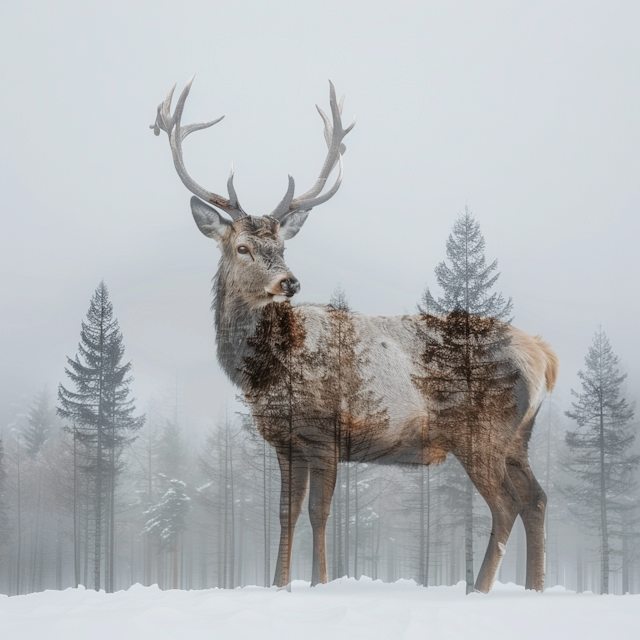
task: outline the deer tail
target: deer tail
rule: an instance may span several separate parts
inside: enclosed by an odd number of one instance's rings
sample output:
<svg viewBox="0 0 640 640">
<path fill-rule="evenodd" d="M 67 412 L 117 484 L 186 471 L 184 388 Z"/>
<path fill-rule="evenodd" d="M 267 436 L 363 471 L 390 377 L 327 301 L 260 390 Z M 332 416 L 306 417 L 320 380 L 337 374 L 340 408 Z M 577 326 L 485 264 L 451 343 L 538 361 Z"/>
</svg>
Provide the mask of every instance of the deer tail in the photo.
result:
<svg viewBox="0 0 640 640">
<path fill-rule="evenodd" d="M 539 336 L 536 336 L 536 340 L 544 355 L 545 361 L 545 378 L 547 391 L 550 392 L 554 389 L 557 379 L 559 367 L 559 360 L 557 355 L 553 350 L 550 345 Z"/>
</svg>

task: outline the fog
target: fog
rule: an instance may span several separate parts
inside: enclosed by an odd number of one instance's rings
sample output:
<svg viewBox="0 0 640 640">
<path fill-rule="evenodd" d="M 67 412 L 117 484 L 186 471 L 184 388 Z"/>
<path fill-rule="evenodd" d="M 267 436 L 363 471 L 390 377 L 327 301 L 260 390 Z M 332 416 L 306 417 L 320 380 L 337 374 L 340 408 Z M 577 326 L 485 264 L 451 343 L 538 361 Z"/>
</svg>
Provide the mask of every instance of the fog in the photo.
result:
<svg viewBox="0 0 640 640">
<path fill-rule="evenodd" d="M 287 263 L 302 283 L 299 300 L 325 302 L 340 282 L 355 309 L 368 315 L 413 312 L 426 284 L 435 286 L 434 266 L 445 257 L 445 242 L 456 216 L 468 204 L 482 225 L 488 260 L 498 259 L 501 276 L 497 288 L 514 299 L 515 325 L 550 341 L 562 360 L 558 396 L 567 402 L 595 328 L 601 323 L 629 373 L 628 388 L 635 394 L 639 375 L 637 219 L 640 167 L 638 4 L 633 3 L 381 2 L 130 2 L 93 3 L 60 1 L 53 3 L 4 1 L 0 13 L 3 140 L 0 146 L 0 189 L 4 225 L 0 236 L 1 338 L 0 410 L 5 424 L 22 397 L 25 404 L 46 382 L 53 390 L 64 377 L 65 357 L 75 355 L 80 327 L 93 290 L 105 278 L 136 377 L 134 389 L 140 405 L 166 381 L 178 376 L 191 419 L 207 422 L 216 417 L 236 395 L 215 361 L 210 285 L 218 259 L 216 244 L 199 234 L 188 208 L 189 195 L 175 173 L 165 135 L 156 139 L 150 130 L 159 103 L 176 80 L 180 89 L 194 71 L 198 73 L 184 115 L 185 123 L 227 116 L 216 127 L 191 136 L 184 146 L 187 169 L 204 187 L 223 194 L 231 160 L 235 163 L 237 191 L 248 213 L 268 214 L 286 191 L 288 172 L 303 191 L 313 183 L 324 158 L 322 126 L 313 104 L 328 107 L 328 78 L 346 95 L 345 122 L 357 114 L 357 126 L 347 139 L 344 185 L 332 201 L 313 211 L 303 231 L 288 244 Z"/>
</svg>

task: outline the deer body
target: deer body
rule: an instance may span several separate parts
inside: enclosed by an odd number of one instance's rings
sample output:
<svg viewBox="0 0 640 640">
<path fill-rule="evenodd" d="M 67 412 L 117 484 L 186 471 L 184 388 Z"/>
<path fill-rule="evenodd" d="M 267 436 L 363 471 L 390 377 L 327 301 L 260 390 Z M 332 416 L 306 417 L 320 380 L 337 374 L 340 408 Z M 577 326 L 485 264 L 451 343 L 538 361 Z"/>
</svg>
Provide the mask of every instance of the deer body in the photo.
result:
<svg viewBox="0 0 640 640">
<path fill-rule="evenodd" d="M 279 587 L 288 584 L 293 534 L 305 495 L 309 489 L 309 511 L 313 532 L 312 584 L 327 581 L 325 531 L 340 460 L 370 461 L 385 464 L 428 464 L 441 462 L 449 452 L 457 456 L 492 512 L 493 522 L 489 544 L 475 587 L 484 592 L 490 590 L 516 516 L 521 515 L 527 535 L 527 588 L 542 590 L 544 583 L 544 517 L 546 498 L 528 465 L 527 446 L 535 416 L 546 392 L 554 387 L 558 360 L 546 343 L 507 326 L 508 338 L 499 355 L 518 373 L 509 391 L 515 410 L 474 426 L 475 451 L 471 456 L 466 448 L 469 438 L 469 426 L 436 420 L 438 400 L 417 387 L 415 380 L 425 372 L 420 360 L 424 347 L 424 327 L 420 316 L 375 317 L 347 314 L 360 355 L 349 366 L 367 371 L 344 371 L 344 376 L 361 376 L 384 417 L 374 429 L 370 416 L 357 408 L 339 407 L 340 411 L 355 414 L 344 417 L 366 440 L 366 446 L 348 447 L 349 429 L 333 432 L 323 427 L 334 419 L 335 407 L 330 407 L 320 390 L 332 367 L 321 354 L 329 339 L 333 310 L 328 306 L 304 304 L 292 307 L 289 299 L 299 291 L 299 283 L 284 261 L 284 242 L 297 234 L 311 209 L 335 194 L 342 178 L 343 138 L 350 129 L 343 129 L 340 118 L 342 103 L 338 105 L 331 85 L 332 124 L 322 110 L 328 154 L 315 187 L 295 200 L 293 178 L 283 200 L 269 216 L 248 216 L 240 207 L 233 186 L 233 171 L 228 181 L 229 199 L 207 192 L 189 178 L 182 162 L 181 141 L 191 132 L 218 122 L 180 128 L 180 119 L 191 81 L 178 101 L 174 115 L 169 114 L 172 92 L 159 108 L 154 130 L 168 133 L 176 167 L 185 185 L 199 197 L 191 199 L 192 213 L 201 232 L 216 241 L 222 254 L 214 283 L 214 306 L 218 360 L 228 376 L 248 397 L 259 430 L 276 450 L 281 470 L 281 537 L 274 582 Z M 295 408 L 296 432 L 274 427 L 265 412 L 265 395 L 280 382 L 277 357 L 288 357 L 304 390 L 303 401 Z M 328 175 L 337 164 L 341 172 L 334 186 L 322 196 Z M 211 204 L 228 212 L 232 220 L 222 217 Z M 275 362 L 269 365 L 270 348 Z"/>
</svg>

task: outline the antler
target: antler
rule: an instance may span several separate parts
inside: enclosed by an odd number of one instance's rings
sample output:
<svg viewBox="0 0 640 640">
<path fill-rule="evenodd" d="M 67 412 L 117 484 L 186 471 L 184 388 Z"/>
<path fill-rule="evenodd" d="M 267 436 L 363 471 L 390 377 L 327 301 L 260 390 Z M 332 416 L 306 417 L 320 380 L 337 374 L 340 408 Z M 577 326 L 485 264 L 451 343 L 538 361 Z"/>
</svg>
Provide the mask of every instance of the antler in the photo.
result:
<svg viewBox="0 0 640 640">
<path fill-rule="evenodd" d="M 344 100 L 344 96 L 337 103 L 335 89 L 330 80 L 330 106 L 333 123 L 320 107 L 316 105 L 324 124 L 324 134 L 328 149 L 327 155 L 319 176 L 315 184 L 309 191 L 294 199 L 295 184 L 293 178 L 289 175 L 289 183 L 287 191 L 283 199 L 270 216 L 281 222 L 292 213 L 296 211 L 308 211 L 330 199 L 339 189 L 343 174 L 342 155 L 346 152 L 346 147 L 342 142 L 343 138 L 350 132 L 355 125 L 355 119 L 347 129 L 343 129 L 341 118 Z M 322 191 L 331 172 L 337 163 L 339 166 L 339 174 L 333 186 L 323 195 L 319 195 Z"/>
<path fill-rule="evenodd" d="M 168 134 L 175 167 L 179 176 L 183 183 L 190 191 L 203 200 L 216 206 L 229 214 L 234 221 L 247 215 L 239 204 L 233 183 L 234 173 L 233 164 L 227 184 L 229 200 L 212 192 L 207 191 L 193 180 L 187 172 L 183 160 L 182 141 L 192 132 L 210 127 L 222 120 L 224 116 L 210 122 L 196 123 L 181 127 L 181 119 L 185 102 L 195 77 L 195 73 L 188 81 L 177 102 L 173 116 L 170 112 L 172 99 L 176 84 L 172 87 L 163 103 L 158 106 L 156 122 L 150 126 L 156 136 L 160 135 L 160 129 Z"/>
</svg>

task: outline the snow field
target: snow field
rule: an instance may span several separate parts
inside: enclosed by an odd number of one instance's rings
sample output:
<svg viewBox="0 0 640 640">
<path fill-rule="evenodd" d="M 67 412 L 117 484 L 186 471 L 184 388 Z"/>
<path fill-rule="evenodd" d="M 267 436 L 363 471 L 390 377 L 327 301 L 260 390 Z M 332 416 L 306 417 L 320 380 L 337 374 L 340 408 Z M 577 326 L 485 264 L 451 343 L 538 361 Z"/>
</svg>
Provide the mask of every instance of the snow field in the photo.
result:
<svg viewBox="0 0 640 640">
<path fill-rule="evenodd" d="M 413 581 L 402 580 L 389 584 L 364 578 L 358 581 L 345 578 L 312 589 L 303 581 L 294 581 L 291 591 L 253 587 L 232 590 L 162 591 L 156 586 L 144 587 L 139 584 L 113 595 L 80 588 L 10 597 L 0 595 L 0 637 L 4 640 L 188 640 L 214 639 L 301 640 L 368 640 L 423 639 L 508 640 L 640 639 L 640 595 L 606 596 L 572 593 L 559 586 L 549 589 L 543 594 L 527 592 L 521 587 L 496 583 L 492 593 L 464 595 L 464 583 L 451 587 L 418 588 Z"/>
</svg>

